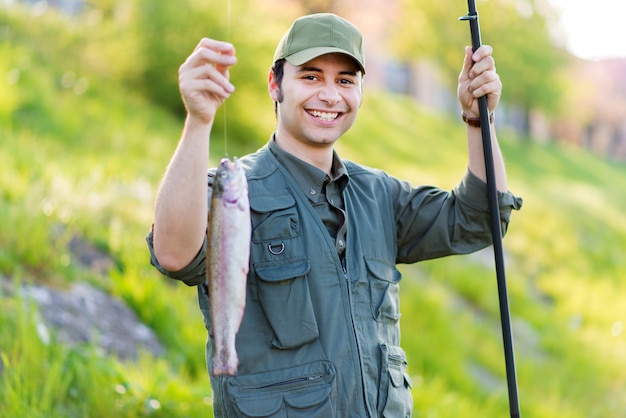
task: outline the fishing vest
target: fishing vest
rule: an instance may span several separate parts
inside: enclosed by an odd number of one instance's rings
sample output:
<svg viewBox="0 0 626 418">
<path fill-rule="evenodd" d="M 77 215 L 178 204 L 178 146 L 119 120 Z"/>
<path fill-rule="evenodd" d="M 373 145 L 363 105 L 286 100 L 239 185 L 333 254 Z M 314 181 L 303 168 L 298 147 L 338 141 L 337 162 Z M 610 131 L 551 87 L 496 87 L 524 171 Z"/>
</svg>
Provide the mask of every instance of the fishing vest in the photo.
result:
<svg viewBox="0 0 626 418">
<path fill-rule="evenodd" d="M 409 417 L 412 411 L 411 382 L 406 370 L 406 355 L 400 347 L 398 286 L 401 276 L 395 265 L 397 245 L 396 230 L 391 198 L 387 195 L 382 174 L 345 161 L 350 178 L 344 194 L 347 229 L 345 261 L 339 260 L 333 240 L 309 201 L 293 179 L 266 147 L 242 159 L 248 179 L 252 226 L 251 248 L 245 314 L 235 342 L 240 362 L 237 376 L 211 376 L 215 417 L 282 417 L 301 416 L 326 418 Z M 200 296 L 200 305 L 210 334 L 208 298 Z M 209 338 L 207 344 L 207 363 L 213 356 L 213 341 Z M 199 286 L 201 292 L 206 293 L 206 286 Z"/>
</svg>

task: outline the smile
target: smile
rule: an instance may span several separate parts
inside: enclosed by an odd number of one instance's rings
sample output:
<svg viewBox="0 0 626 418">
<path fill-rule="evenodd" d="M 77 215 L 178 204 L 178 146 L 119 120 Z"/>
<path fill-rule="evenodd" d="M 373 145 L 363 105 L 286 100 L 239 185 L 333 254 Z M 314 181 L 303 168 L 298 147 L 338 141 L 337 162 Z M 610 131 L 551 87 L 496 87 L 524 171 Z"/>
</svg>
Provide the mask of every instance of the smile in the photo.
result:
<svg viewBox="0 0 626 418">
<path fill-rule="evenodd" d="M 336 112 L 332 113 L 328 112 L 312 111 L 308 111 L 309 114 L 323 121 L 332 121 L 336 119 L 339 115 L 340 114 Z"/>
</svg>

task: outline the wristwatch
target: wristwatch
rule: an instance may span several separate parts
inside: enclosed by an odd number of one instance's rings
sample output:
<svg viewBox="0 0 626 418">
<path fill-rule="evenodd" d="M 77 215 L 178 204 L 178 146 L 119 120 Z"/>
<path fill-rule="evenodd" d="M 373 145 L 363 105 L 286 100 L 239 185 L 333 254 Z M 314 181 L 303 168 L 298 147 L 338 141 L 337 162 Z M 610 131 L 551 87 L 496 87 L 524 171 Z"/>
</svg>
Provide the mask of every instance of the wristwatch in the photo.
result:
<svg viewBox="0 0 626 418">
<path fill-rule="evenodd" d="M 478 128 L 481 127 L 480 118 L 481 117 L 470 117 L 468 116 L 464 113 L 462 113 L 462 120 L 467 124 L 472 127 Z M 492 112 L 489 117 L 489 120 L 492 124 L 494 121 L 494 113 Z"/>
</svg>

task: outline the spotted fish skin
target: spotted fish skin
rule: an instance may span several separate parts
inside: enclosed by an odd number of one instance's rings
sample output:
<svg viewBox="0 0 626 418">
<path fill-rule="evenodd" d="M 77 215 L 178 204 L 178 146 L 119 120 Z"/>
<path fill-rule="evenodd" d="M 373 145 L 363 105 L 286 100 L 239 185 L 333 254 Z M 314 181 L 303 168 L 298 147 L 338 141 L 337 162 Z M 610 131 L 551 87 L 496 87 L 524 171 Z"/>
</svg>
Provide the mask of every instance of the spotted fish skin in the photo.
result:
<svg viewBox="0 0 626 418">
<path fill-rule="evenodd" d="M 214 340 L 214 355 L 212 359 L 211 372 L 213 376 L 237 374 L 238 360 L 235 344 L 237 333 L 244 315 L 246 295 L 246 284 L 249 267 L 249 259 L 251 232 L 251 224 L 247 182 L 245 173 L 239 160 L 235 157 L 231 163 L 226 157 L 220 163 L 217 169 L 208 218 L 208 244 L 206 262 L 207 281 L 210 309 L 211 334 Z"/>
</svg>

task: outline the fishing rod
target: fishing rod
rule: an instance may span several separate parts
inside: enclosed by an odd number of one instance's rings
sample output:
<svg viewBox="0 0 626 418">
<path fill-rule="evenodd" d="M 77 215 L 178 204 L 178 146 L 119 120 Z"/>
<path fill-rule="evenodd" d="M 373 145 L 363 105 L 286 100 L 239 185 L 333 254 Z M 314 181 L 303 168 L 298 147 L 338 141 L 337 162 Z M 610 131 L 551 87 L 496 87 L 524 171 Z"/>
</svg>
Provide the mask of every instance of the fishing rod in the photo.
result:
<svg viewBox="0 0 626 418">
<path fill-rule="evenodd" d="M 516 371 L 508 294 L 506 280 L 502 242 L 502 235 L 496 185 L 488 106 L 486 95 L 478 98 L 480 120 L 487 184 L 488 204 L 493 245 L 498 289 L 502 333 L 504 349 L 510 413 L 511 418 L 521 418 L 518 395 Z M 469 21 L 473 52 L 481 46 L 481 39 L 479 23 L 475 0 L 468 0 L 469 13 L 458 20 Z"/>
</svg>

